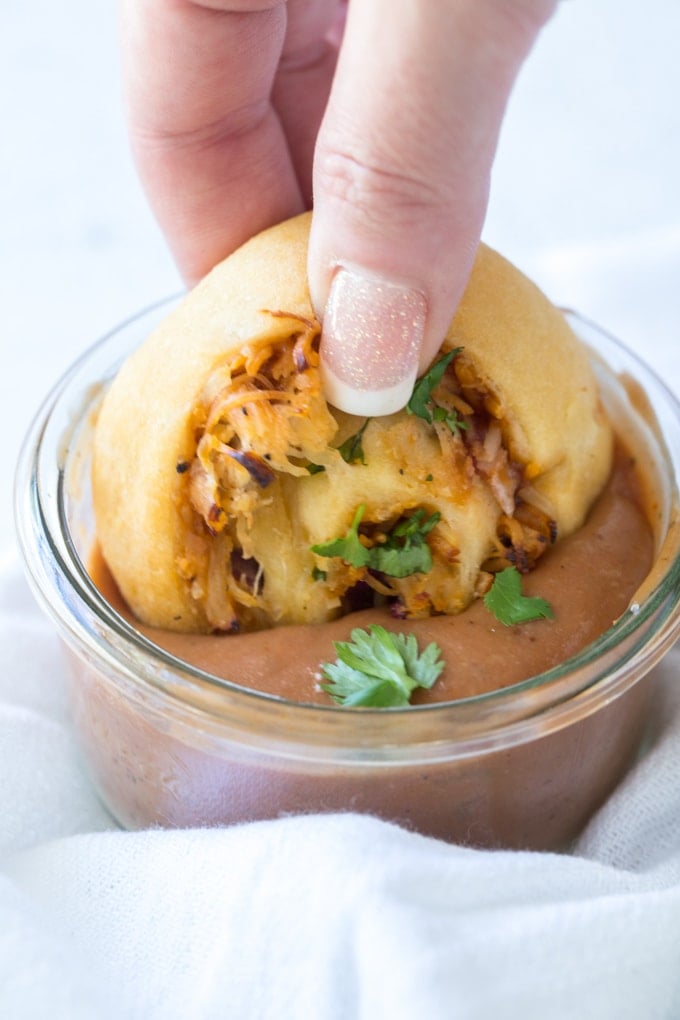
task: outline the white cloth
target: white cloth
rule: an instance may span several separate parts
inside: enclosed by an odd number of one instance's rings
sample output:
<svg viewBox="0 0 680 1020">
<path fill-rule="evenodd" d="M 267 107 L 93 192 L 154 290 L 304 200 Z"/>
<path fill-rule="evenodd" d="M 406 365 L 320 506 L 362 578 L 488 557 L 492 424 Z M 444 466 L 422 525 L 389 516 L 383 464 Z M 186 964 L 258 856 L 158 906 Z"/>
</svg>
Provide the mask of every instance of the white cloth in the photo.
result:
<svg viewBox="0 0 680 1020">
<path fill-rule="evenodd" d="M 572 855 L 472 851 L 425 839 L 372 819 L 349 815 L 290 819 L 214 831 L 120 833 L 93 794 L 68 721 L 57 638 L 27 592 L 11 537 L 9 473 L 23 432 L 42 394 L 87 344 L 140 307 L 178 289 L 177 275 L 147 208 L 127 154 L 118 89 L 114 3 L 5 2 L 0 13 L 0 118 L 3 124 L 3 186 L 0 190 L 0 272 L 3 367 L 0 419 L 6 480 L 0 505 L 0 1019 L 5 1020 L 149 1020 L 387 1018 L 678 1020 L 680 1012 L 680 647 L 661 665 L 653 741 L 647 753 L 589 825 Z M 537 280 L 556 301 L 575 307 L 634 347 L 680 394 L 680 115 L 677 52 L 680 18 L 678 0 L 600 0 L 562 5 L 520 78 L 501 139 L 485 236 Z"/>
</svg>

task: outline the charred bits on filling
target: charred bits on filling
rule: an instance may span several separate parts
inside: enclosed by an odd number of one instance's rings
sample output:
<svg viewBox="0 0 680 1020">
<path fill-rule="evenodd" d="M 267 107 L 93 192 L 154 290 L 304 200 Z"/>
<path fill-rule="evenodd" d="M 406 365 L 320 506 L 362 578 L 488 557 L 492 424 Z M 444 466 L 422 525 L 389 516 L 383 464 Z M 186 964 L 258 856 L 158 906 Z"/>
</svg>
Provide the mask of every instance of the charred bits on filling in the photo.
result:
<svg viewBox="0 0 680 1020">
<path fill-rule="evenodd" d="M 223 452 L 234 460 L 247 470 L 251 477 L 261 488 L 265 488 L 275 480 L 276 474 L 274 470 L 268 465 L 264 459 L 257 454 L 249 451 L 242 451 L 234 449 L 225 450 Z"/>
<path fill-rule="evenodd" d="M 221 531 L 225 524 L 226 520 L 226 514 L 222 507 L 215 503 L 210 506 L 205 524 L 209 534 L 215 536 Z"/>
<path fill-rule="evenodd" d="M 317 353 L 320 324 L 317 319 L 310 319 L 300 315 L 283 311 L 266 310 L 268 314 L 275 318 L 284 318 L 299 322 L 304 326 L 304 330 L 296 338 L 293 349 L 293 362 L 298 372 L 304 372 L 318 361 Z"/>
<path fill-rule="evenodd" d="M 259 562 L 253 557 L 245 558 L 240 550 L 236 549 L 231 552 L 231 567 L 234 577 L 239 584 L 257 596 L 261 593 L 263 586 L 264 580 L 261 568 Z"/>
</svg>

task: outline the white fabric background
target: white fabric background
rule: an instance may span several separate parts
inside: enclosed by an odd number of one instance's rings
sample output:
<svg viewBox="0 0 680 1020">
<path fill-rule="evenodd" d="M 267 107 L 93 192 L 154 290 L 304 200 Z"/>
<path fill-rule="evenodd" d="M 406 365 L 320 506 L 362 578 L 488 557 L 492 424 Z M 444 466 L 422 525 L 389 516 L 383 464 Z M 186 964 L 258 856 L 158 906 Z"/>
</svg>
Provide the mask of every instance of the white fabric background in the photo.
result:
<svg viewBox="0 0 680 1020">
<path fill-rule="evenodd" d="M 21 438 L 44 393 L 79 352 L 127 315 L 180 287 L 178 275 L 147 209 L 128 156 L 119 96 L 114 3 L 4 0 L 0 16 L 0 122 L 3 126 L 0 202 L 0 280 L 3 366 L 0 423 L 5 448 L 0 510 L 0 1017 L 15 1020 L 102 1018 L 403 1018 L 680 1018 L 680 655 L 677 647 L 662 667 L 653 742 L 647 755 L 591 823 L 572 856 L 478 852 L 436 843 L 367 818 L 341 817 L 291 819 L 219 831 L 121 833 L 91 792 L 69 725 L 56 640 L 23 583 L 11 530 L 11 477 Z M 680 82 L 677 66 L 680 8 L 676 0 L 580 0 L 562 5 L 532 56 L 514 94 L 500 146 L 485 237 L 537 280 L 557 302 L 577 308 L 618 335 L 680 392 Z"/>
</svg>

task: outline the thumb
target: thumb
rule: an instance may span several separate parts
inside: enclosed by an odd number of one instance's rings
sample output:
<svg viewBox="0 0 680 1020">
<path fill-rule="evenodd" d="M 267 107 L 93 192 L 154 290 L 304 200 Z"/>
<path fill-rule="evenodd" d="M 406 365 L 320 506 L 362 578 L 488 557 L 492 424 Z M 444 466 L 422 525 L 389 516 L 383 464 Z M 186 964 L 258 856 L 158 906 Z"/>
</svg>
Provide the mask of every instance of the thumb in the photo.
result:
<svg viewBox="0 0 680 1020">
<path fill-rule="evenodd" d="M 312 301 L 322 321 L 321 361 L 327 397 L 335 406 L 354 414 L 377 415 L 395 412 L 409 400 L 417 374 L 425 369 L 437 351 L 467 282 L 486 211 L 490 171 L 506 103 L 516 76 L 538 32 L 555 7 L 554 0 L 445 0 L 439 3 L 362 0 L 351 4 L 334 83 L 315 151 L 313 220 L 310 241 L 308 271 Z"/>
</svg>

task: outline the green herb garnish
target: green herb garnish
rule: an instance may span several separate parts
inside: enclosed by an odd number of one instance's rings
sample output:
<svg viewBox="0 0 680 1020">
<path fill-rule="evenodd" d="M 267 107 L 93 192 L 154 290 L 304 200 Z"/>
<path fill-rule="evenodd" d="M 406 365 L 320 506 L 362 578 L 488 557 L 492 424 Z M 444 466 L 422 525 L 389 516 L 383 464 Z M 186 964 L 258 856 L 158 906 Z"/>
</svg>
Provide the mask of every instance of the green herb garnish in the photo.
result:
<svg viewBox="0 0 680 1020">
<path fill-rule="evenodd" d="M 484 597 L 484 604 L 497 619 L 506 626 L 510 626 L 542 618 L 554 618 L 554 613 L 549 603 L 544 598 L 523 596 L 521 588 L 521 575 L 515 567 L 509 567 L 496 574 L 492 586 Z"/>
<path fill-rule="evenodd" d="M 452 432 L 469 427 L 455 410 L 450 410 L 436 405 L 432 395 L 434 390 L 441 381 L 450 363 L 464 348 L 457 347 L 447 353 L 437 360 L 425 374 L 417 381 L 410 399 L 406 406 L 407 412 L 417 416 L 430 424 L 436 421 L 444 421 Z"/>
<path fill-rule="evenodd" d="M 432 414 L 428 406 L 432 400 L 432 392 L 441 381 L 446 370 L 453 359 L 462 348 L 458 348 L 449 352 L 436 361 L 428 371 L 416 383 L 411 397 L 406 406 L 407 412 L 415 415 L 432 424 Z"/>
<path fill-rule="evenodd" d="M 367 418 L 362 426 L 356 433 L 349 437 L 338 447 L 338 451 L 341 455 L 344 461 L 349 464 L 357 463 L 366 464 L 362 442 L 363 434 L 371 418 Z"/>
<path fill-rule="evenodd" d="M 433 405 L 432 418 L 435 421 L 444 422 L 453 434 L 461 429 L 466 429 L 470 426 L 460 415 L 455 409 L 447 409 L 440 406 Z"/>
<path fill-rule="evenodd" d="M 406 636 L 388 631 L 381 626 L 373 624 L 366 630 L 356 628 L 351 631 L 351 642 L 333 642 L 338 660 L 334 663 L 326 663 L 321 666 L 322 674 L 330 682 L 321 686 L 337 703 L 347 707 L 402 707 L 408 705 L 413 692 L 417 687 L 430 689 L 444 668 L 444 662 L 440 660 L 441 651 L 435 643 L 430 643 L 420 655 L 416 639 L 413 634 Z"/>
<path fill-rule="evenodd" d="M 365 504 L 361 504 L 356 510 L 351 524 L 345 536 L 326 543 L 311 546 L 312 551 L 318 555 L 326 557 L 339 557 L 352 566 L 359 567 L 367 566 L 369 561 L 369 550 L 361 543 L 358 531 L 361 520 L 365 511 Z"/>
<path fill-rule="evenodd" d="M 390 576 L 401 578 L 417 573 L 428 573 L 432 567 L 432 556 L 425 537 L 439 521 L 441 516 L 437 511 L 425 520 L 425 510 L 421 508 L 399 523 L 388 533 L 385 541 L 369 548 L 362 544 L 358 531 L 365 509 L 365 503 L 357 508 L 352 522 L 345 536 L 325 543 L 312 546 L 312 552 L 324 557 L 339 557 L 350 565 L 358 568 L 365 567 Z"/>
<path fill-rule="evenodd" d="M 317 464 L 311 462 L 307 464 L 307 470 L 310 475 L 314 475 L 326 471 L 325 466 Z"/>
<path fill-rule="evenodd" d="M 430 548 L 425 540 L 426 536 L 438 522 L 441 516 L 438 512 L 433 513 L 429 518 L 425 519 L 425 510 L 419 509 L 408 518 L 396 525 L 388 535 L 386 542 L 375 546 L 369 550 L 371 557 L 370 567 L 389 576 L 400 578 L 417 573 L 428 573 L 432 567 L 432 558 Z"/>
</svg>

